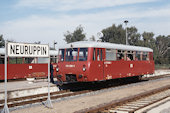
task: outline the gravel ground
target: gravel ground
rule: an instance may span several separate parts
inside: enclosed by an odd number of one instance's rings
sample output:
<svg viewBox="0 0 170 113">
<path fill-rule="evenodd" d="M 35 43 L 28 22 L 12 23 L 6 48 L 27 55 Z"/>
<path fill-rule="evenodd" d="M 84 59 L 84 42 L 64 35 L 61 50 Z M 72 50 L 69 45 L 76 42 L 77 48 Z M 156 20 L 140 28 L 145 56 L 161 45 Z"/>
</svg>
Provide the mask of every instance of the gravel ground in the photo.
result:
<svg viewBox="0 0 170 113">
<path fill-rule="evenodd" d="M 53 109 L 46 108 L 44 105 L 32 107 L 30 108 L 21 109 L 13 111 L 10 112 L 13 113 L 71 113 L 83 109 L 91 107 L 94 107 L 101 104 L 110 102 L 115 100 L 124 98 L 130 96 L 134 95 L 157 88 L 165 86 L 170 84 L 170 78 L 166 78 L 166 79 L 157 80 L 150 82 L 144 82 L 144 84 L 140 83 L 132 86 L 130 85 L 125 87 L 119 88 L 113 88 L 112 90 L 108 90 L 100 91 L 100 93 L 94 93 L 83 96 L 82 96 L 75 98 L 67 99 L 62 101 L 58 101 L 54 103 L 53 104 Z"/>
</svg>

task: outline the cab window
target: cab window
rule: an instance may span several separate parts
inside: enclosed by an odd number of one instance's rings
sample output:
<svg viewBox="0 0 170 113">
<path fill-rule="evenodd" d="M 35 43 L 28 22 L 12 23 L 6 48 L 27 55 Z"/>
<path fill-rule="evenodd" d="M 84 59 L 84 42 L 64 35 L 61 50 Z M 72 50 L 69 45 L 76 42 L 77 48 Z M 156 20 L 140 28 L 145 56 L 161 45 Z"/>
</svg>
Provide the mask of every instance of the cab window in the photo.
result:
<svg viewBox="0 0 170 113">
<path fill-rule="evenodd" d="M 59 52 L 59 61 L 64 61 L 64 54 L 65 50 L 64 49 L 60 49 Z"/>
<path fill-rule="evenodd" d="M 66 61 L 77 61 L 78 51 L 78 49 L 76 48 L 68 48 L 70 49 L 66 49 Z"/>
<path fill-rule="evenodd" d="M 88 53 L 88 48 L 80 48 L 79 53 L 79 61 L 87 61 Z"/>
</svg>

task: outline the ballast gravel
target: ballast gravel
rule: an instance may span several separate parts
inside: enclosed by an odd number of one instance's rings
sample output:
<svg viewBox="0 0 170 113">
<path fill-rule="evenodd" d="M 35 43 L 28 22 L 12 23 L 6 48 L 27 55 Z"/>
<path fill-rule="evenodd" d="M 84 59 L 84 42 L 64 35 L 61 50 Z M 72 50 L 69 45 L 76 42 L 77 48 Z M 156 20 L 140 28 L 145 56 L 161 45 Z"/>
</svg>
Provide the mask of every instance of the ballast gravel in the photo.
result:
<svg viewBox="0 0 170 113">
<path fill-rule="evenodd" d="M 109 103 L 109 102 L 127 97 L 145 92 L 146 91 L 152 90 L 158 88 L 165 86 L 170 85 L 170 76 L 169 78 L 157 80 L 147 82 L 139 83 L 138 83 L 134 85 L 129 85 L 125 87 L 119 86 L 122 88 L 114 88 L 106 90 L 96 92 L 96 93 L 89 94 L 81 96 L 78 96 L 75 98 L 66 99 L 54 102 L 53 104 L 53 108 L 52 109 L 48 108 L 43 105 L 27 108 L 11 111 L 11 113 L 70 113 L 84 109 L 97 106 L 105 103 Z"/>
</svg>

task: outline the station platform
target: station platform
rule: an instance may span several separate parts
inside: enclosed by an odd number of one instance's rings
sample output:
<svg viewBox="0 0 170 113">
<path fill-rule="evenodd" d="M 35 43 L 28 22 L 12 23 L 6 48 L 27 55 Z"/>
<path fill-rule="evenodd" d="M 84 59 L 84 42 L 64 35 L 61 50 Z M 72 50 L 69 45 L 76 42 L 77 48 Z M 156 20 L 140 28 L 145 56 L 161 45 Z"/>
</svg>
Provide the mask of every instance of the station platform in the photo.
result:
<svg viewBox="0 0 170 113">
<path fill-rule="evenodd" d="M 48 84 L 47 79 L 36 79 L 38 80 L 28 81 L 29 80 L 17 81 L 7 82 L 7 90 L 8 98 L 15 98 L 27 96 L 39 94 L 46 93 L 48 92 Z M 4 84 L 5 86 L 4 82 L 1 82 L 0 85 L 0 100 L 3 100 L 4 98 Z M 56 84 L 54 84 L 50 83 L 50 92 L 60 91 L 59 90 L 59 89 Z"/>
</svg>

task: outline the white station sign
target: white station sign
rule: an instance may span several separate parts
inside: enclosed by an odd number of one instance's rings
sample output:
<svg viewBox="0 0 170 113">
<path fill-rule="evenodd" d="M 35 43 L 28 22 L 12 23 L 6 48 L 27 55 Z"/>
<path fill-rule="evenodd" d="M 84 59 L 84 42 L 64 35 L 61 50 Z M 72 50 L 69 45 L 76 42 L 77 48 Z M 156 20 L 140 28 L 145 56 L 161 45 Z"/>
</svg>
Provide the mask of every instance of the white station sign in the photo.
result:
<svg viewBox="0 0 170 113">
<path fill-rule="evenodd" d="M 7 52 L 8 56 L 13 57 L 49 57 L 49 46 L 47 45 L 39 44 L 35 44 L 19 43 L 14 43 L 8 42 L 7 45 L 7 50 L 8 50 Z"/>
</svg>

